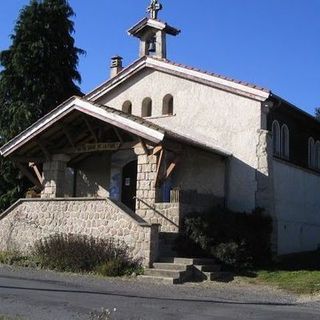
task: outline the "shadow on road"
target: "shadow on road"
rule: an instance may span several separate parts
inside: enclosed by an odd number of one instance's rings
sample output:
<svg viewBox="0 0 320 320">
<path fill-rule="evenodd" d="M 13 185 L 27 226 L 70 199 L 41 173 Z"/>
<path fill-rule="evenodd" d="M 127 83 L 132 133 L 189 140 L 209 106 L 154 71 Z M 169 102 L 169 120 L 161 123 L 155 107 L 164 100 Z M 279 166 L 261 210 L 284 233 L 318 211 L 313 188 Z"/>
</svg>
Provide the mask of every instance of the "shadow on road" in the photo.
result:
<svg viewBox="0 0 320 320">
<path fill-rule="evenodd" d="M 172 298 L 160 297 L 144 296 L 132 294 L 116 293 L 115 292 L 101 291 L 74 290 L 41 288 L 26 287 L 12 286 L 1 286 L 0 284 L 0 289 L 15 290 L 37 291 L 42 292 L 66 293 L 77 294 L 89 294 L 96 295 L 113 296 L 127 298 L 132 298 L 152 300 L 180 302 L 186 302 L 209 303 L 221 304 L 240 305 L 250 305 L 273 306 L 295 306 L 298 304 L 292 303 L 283 303 L 261 302 L 247 302 L 225 301 L 221 300 L 199 299 Z"/>
</svg>

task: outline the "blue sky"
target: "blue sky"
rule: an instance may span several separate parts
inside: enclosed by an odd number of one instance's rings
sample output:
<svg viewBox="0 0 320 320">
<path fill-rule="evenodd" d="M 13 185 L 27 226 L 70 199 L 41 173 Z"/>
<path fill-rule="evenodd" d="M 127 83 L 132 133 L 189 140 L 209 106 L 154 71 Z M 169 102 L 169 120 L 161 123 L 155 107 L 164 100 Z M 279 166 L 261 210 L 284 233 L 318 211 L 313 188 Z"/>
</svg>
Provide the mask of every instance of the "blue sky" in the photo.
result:
<svg viewBox="0 0 320 320">
<path fill-rule="evenodd" d="M 320 106 L 320 0 L 203 0 L 199 1 L 171 0 L 162 0 L 165 9 L 159 14 L 161 19 L 182 30 L 181 36 L 169 39 L 168 56 L 170 60 L 229 76 L 264 86 L 308 112 L 313 113 L 315 107 Z M 70 0 L 71 5 L 76 13 L 75 22 L 75 35 L 77 46 L 87 51 L 87 55 L 81 57 L 79 68 L 83 80 L 80 88 L 86 93 L 108 78 L 109 58 L 115 54 L 123 55 L 125 66 L 138 57 L 138 41 L 128 36 L 126 32 L 134 23 L 144 16 L 149 0 L 92 0 L 88 1 Z M 20 8 L 29 2 L 28 0 L 2 0 L 0 10 L 0 50 L 6 49 L 10 43 L 9 35 L 12 31 Z"/>
</svg>

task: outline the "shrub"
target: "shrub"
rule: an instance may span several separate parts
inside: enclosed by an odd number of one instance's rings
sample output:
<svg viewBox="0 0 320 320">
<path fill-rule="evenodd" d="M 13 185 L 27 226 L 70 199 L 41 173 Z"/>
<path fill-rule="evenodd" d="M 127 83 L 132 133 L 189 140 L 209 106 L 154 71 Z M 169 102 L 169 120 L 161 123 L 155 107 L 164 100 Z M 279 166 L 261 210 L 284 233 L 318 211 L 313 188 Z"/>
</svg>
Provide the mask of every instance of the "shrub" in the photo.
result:
<svg viewBox="0 0 320 320">
<path fill-rule="evenodd" d="M 1 252 L 0 253 L 0 263 L 10 265 L 12 265 L 24 267 L 37 267 L 38 263 L 38 261 L 33 257 L 31 257 L 23 255 L 17 251 L 3 251 Z"/>
<path fill-rule="evenodd" d="M 121 258 L 117 258 L 112 260 L 109 260 L 99 265 L 95 270 L 95 272 L 103 276 L 112 277 L 125 276 L 138 275 L 143 273 L 143 269 L 140 264 L 136 261 L 125 259 L 122 256 Z"/>
<path fill-rule="evenodd" d="M 129 255 L 128 247 L 122 243 L 111 240 L 101 239 L 79 235 L 67 234 L 69 235 L 54 235 L 37 242 L 34 247 L 34 254 L 39 260 L 42 267 L 60 271 L 79 272 L 86 272 L 95 271 L 97 267 L 108 262 L 116 264 L 120 267 L 120 261 L 122 266 L 125 266 L 139 263 L 133 261 Z M 119 275 L 123 272 L 120 272 L 116 275 Z"/>
<path fill-rule="evenodd" d="M 217 245 L 212 248 L 212 252 L 213 256 L 217 258 L 218 260 L 223 262 L 227 266 L 232 267 L 236 270 L 241 270 L 239 269 L 247 268 L 252 266 L 252 258 L 248 252 L 245 243 L 227 242 L 229 243 L 222 243 Z"/>
<path fill-rule="evenodd" d="M 271 248 L 272 218 L 263 214 L 263 210 L 257 209 L 250 213 L 238 213 L 222 208 L 215 208 L 208 212 L 200 214 L 194 213 L 185 218 L 184 225 L 184 233 L 177 239 L 175 248 L 179 254 L 191 256 L 211 256 L 215 257 L 227 266 L 237 269 L 247 268 L 251 266 L 263 266 L 270 263 L 272 255 Z M 184 243 L 183 239 L 189 239 Z M 189 244 L 188 247 L 185 243 Z"/>
<path fill-rule="evenodd" d="M 129 267 L 124 260 L 118 258 L 116 259 L 107 261 L 100 265 L 96 268 L 96 272 L 104 276 L 114 277 L 123 275 L 126 273 L 126 269 Z"/>
</svg>

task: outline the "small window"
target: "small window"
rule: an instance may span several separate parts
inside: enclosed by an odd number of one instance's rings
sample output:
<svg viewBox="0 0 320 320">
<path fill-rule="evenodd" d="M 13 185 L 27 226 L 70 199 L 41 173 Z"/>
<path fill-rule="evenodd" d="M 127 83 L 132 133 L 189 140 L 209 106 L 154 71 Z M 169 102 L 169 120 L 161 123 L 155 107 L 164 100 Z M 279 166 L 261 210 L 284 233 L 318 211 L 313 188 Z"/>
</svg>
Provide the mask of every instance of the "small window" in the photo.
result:
<svg viewBox="0 0 320 320">
<path fill-rule="evenodd" d="M 142 103 L 142 117 L 151 117 L 152 115 L 152 102 L 151 98 L 145 98 Z"/>
<path fill-rule="evenodd" d="M 310 168 L 314 168 L 315 166 L 315 143 L 313 138 L 311 136 L 308 141 L 308 165 Z"/>
<path fill-rule="evenodd" d="M 122 111 L 129 114 L 132 114 L 132 105 L 131 101 L 127 101 L 123 103 L 122 107 Z"/>
<path fill-rule="evenodd" d="M 315 169 L 320 170 L 320 141 L 317 141 L 315 145 Z"/>
<path fill-rule="evenodd" d="M 272 130 L 273 148 L 273 154 L 279 156 L 280 154 L 280 127 L 278 121 L 274 121 L 272 125 Z"/>
<path fill-rule="evenodd" d="M 287 126 L 287 125 L 283 124 L 281 128 L 281 156 L 284 158 L 289 159 L 289 152 L 290 143 L 289 130 Z"/>
<path fill-rule="evenodd" d="M 169 94 L 163 98 L 163 102 L 162 113 L 164 115 L 173 115 L 173 101 L 174 103 L 173 96 Z"/>
</svg>

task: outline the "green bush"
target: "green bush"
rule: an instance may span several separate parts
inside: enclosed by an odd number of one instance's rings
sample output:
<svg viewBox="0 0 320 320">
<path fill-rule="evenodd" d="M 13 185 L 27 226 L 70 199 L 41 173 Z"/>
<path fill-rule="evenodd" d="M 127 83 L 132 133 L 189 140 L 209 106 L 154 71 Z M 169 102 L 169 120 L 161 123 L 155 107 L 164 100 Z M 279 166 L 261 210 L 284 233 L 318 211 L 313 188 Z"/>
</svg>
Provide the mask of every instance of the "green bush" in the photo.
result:
<svg viewBox="0 0 320 320">
<path fill-rule="evenodd" d="M 270 263 L 272 259 L 271 248 L 272 218 L 263 214 L 263 210 L 257 209 L 250 213 L 238 213 L 222 208 L 215 208 L 206 213 L 194 213 L 185 218 L 184 225 L 184 233 L 177 239 L 175 249 L 180 255 L 191 256 L 213 256 L 227 266 L 236 269 L 240 269 L 255 266 L 264 266 Z"/>
<path fill-rule="evenodd" d="M 104 276 L 114 277 L 124 275 L 128 266 L 126 264 L 122 259 L 117 258 L 117 259 L 107 261 L 100 265 L 96 268 L 96 272 Z"/>
<path fill-rule="evenodd" d="M 252 265 L 252 258 L 250 254 L 247 250 L 245 242 L 240 243 L 232 242 L 227 243 L 222 243 L 217 245 L 212 248 L 212 252 L 213 256 L 217 258 L 218 260 L 222 262 L 227 266 L 231 267 L 236 270 L 238 270 L 246 268 L 250 268 Z"/>
<path fill-rule="evenodd" d="M 34 254 L 39 260 L 42 267 L 60 271 L 77 272 L 86 272 L 97 271 L 98 267 L 107 263 L 114 264 L 113 275 L 121 275 L 124 271 L 121 269 L 133 265 L 139 266 L 139 261 L 134 261 L 130 258 L 128 248 L 125 244 L 108 239 L 101 239 L 79 235 L 71 235 L 73 234 L 63 235 L 58 234 L 39 241 L 34 245 Z"/>
</svg>

